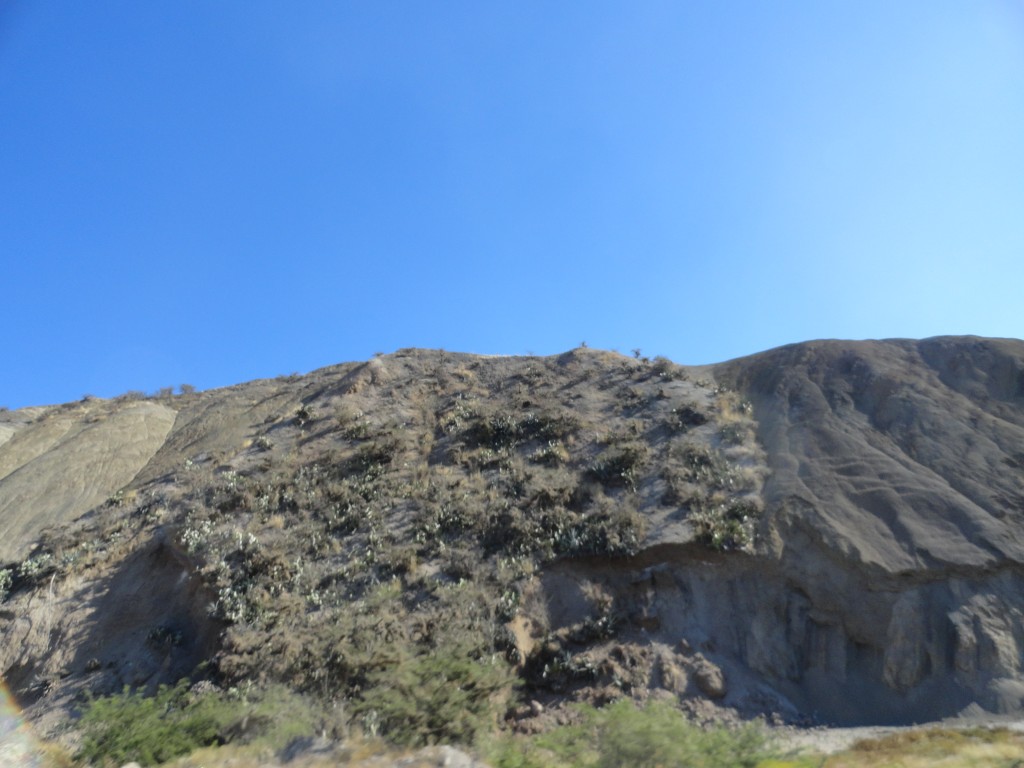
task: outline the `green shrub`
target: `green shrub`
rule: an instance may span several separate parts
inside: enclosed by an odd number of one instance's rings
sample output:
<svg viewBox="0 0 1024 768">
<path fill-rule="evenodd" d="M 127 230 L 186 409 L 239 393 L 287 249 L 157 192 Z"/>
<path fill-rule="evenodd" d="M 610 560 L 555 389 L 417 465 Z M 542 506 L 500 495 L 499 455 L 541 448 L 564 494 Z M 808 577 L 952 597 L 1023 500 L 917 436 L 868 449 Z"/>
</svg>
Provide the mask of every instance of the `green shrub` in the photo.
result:
<svg viewBox="0 0 1024 768">
<path fill-rule="evenodd" d="M 472 649 L 454 646 L 395 660 L 368 675 L 369 686 L 354 708 L 369 732 L 397 745 L 417 746 L 441 743 L 473 744 L 480 736 L 495 729 L 513 682 L 513 675 L 508 665 L 501 659 L 473 658 Z"/>
<path fill-rule="evenodd" d="M 18 566 L 18 574 L 19 580 L 29 585 L 40 583 L 43 579 L 56 571 L 57 565 L 52 553 L 44 551 L 27 558 Z"/>
<path fill-rule="evenodd" d="M 629 507 L 622 505 L 605 510 L 599 509 L 584 515 L 573 515 L 571 519 L 566 520 L 567 515 L 560 516 L 550 515 L 545 517 L 546 528 L 552 541 L 554 554 L 572 556 L 605 555 L 632 555 L 636 553 L 643 538 L 643 518 Z"/>
<path fill-rule="evenodd" d="M 578 421 L 574 416 L 566 414 L 543 414 L 527 413 L 522 415 L 512 414 L 496 414 L 475 423 L 467 432 L 467 439 L 473 444 L 490 446 L 495 449 L 514 446 L 524 442 L 535 440 L 550 441 L 563 439 L 578 430 Z"/>
<path fill-rule="evenodd" d="M 689 402 L 672 409 L 669 424 L 670 429 L 675 432 L 680 431 L 685 431 L 693 427 L 697 427 L 707 423 L 708 419 L 706 415 L 700 411 L 695 402 Z"/>
<path fill-rule="evenodd" d="M 0 569 L 0 603 L 5 602 L 9 594 L 13 580 L 10 569 Z"/>
<path fill-rule="evenodd" d="M 89 700 L 78 723 L 83 735 L 79 758 L 90 765 L 121 765 L 134 760 L 144 766 L 156 765 L 187 754 L 201 747 L 217 743 L 219 730 L 225 725 L 203 701 L 189 701 L 188 680 L 183 680 L 173 687 L 162 686 L 155 696 L 147 697 L 140 692 L 132 692 L 127 688 L 120 694 Z"/>
<path fill-rule="evenodd" d="M 531 556 L 542 562 L 557 556 L 631 555 L 636 553 L 644 535 L 643 518 L 628 504 L 609 505 L 593 505 L 580 513 L 557 505 L 529 510 L 523 510 L 513 506 L 495 511 L 484 519 L 480 540 L 487 554 L 500 553 L 511 556 Z"/>
<path fill-rule="evenodd" d="M 651 703 L 641 710 L 628 700 L 621 700 L 604 709 L 597 730 L 597 743 L 600 756 L 596 764 L 600 768 L 612 768 L 618 766 L 632 766 L 636 768 L 671 768 L 675 766 L 690 768 L 754 768 L 766 755 L 766 738 L 760 728 L 753 726 L 735 729 L 717 728 L 703 729 L 687 722 L 680 712 L 667 704 Z"/>
<path fill-rule="evenodd" d="M 712 504 L 693 500 L 689 519 L 694 528 L 698 542 L 718 551 L 726 551 L 747 548 L 753 540 L 753 527 L 759 511 L 755 503 L 746 499 L 738 499 L 728 503 Z"/>
<path fill-rule="evenodd" d="M 647 448 L 640 444 L 628 444 L 620 447 L 611 448 L 602 453 L 587 470 L 587 475 L 608 487 L 624 487 L 630 490 L 635 490 L 639 472 L 647 458 Z"/>
<path fill-rule="evenodd" d="M 231 742 L 255 743 L 278 749 L 296 738 L 310 735 L 323 714 L 305 700 L 283 687 L 224 691 L 211 686 L 205 692 L 191 687 L 187 679 L 174 686 L 161 686 L 154 696 L 146 696 L 140 691 L 131 691 L 127 688 L 120 694 L 90 699 L 84 706 L 78 724 L 83 740 L 76 760 L 89 766 L 120 766 L 132 761 L 144 766 L 161 764 L 188 754 L 203 747 Z"/>
<path fill-rule="evenodd" d="M 752 768 L 772 755 L 764 729 L 755 725 L 732 728 L 719 727 L 703 728 L 689 723 L 683 714 L 669 704 L 654 701 L 640 709 L 629 699 L 622 699 L 602 709 L 582 708 L 580 723 L 560 727 L 540 736 L 528 737 L 507 737 L 492 744 L 488 756 L 495 768 L 619 768 Z"/>
</svg>

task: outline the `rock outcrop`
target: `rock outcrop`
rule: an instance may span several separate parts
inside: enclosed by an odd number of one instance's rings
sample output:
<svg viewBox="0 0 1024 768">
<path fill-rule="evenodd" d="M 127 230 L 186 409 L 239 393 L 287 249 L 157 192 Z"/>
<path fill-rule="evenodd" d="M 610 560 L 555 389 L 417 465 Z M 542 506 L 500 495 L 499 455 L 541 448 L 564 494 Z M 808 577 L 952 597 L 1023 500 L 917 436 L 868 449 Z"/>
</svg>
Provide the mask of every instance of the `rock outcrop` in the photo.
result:
<svg viewBox="0 0 1024 768">
<path fill-rule="evenodd" d="M 1022 561 L 1024 551 L 1024 343 L 1013 340 L 938 338 L 921 341 L 817 342 L 783 348 L 721 366 L 720 374 L 749 396 L 758 415 L 758 434 L 771 470 L 764 490 L 767 513 L 762 521 L 760 556 L 776 563 L 793 596 L 788 599 L 789 651 L 771 677 L 789 677 L 796 685 L 793 694 L 827 717 L 851 723 L 882 719 L 912 721 L 950 715 L 974 701 L 995 712 L 1021 709 Z"/>
</svg>

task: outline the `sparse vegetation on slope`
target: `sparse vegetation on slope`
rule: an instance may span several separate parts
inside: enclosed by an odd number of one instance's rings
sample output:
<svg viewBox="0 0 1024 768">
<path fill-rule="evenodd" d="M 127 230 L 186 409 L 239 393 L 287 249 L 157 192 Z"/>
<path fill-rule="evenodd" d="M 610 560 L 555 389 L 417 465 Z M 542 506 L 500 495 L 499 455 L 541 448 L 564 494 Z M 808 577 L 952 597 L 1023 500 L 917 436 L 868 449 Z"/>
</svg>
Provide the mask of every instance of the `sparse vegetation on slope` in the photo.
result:
<svg viewBox="0 0 1024 768">
<path fill-rule="evenodd" d="M 31 718 L 53 725 L 58 707 L 79 706 L 90 694 L 113 721 L 126 701 L 139 723 L 160 683 L 199 682 L 236 724 L 238 691 L 250 702 L 278 686 L 310 707 L 302 722 L 331 738 L 415 746 L 439 741 L 484 742 L 496 730 L 508 735 L 503 765 L 673 761 L 675 752 L 636 752 L 627 735 L 644 732 L 643 746 L 660 744 L 677 707 L 691 723 L 761 713 L 775 721 L 806 722 L 808 711 L 839 721 L 936 718 L 972 704 L 1013 710 L 1020 682 L 1021 540 L 1024 349 L 1017 341 L 942 339 L 916 342 L 806 344 L 702 370 L 582 349 L 554 358 L 493 359 L 409 350 L 333 369 L 211 392 L 86 402 L 0 414 L 0 503 L 8 529 L 0 571 L 0 670 Z M 829 757 L 775 756 L 763 766 L 939 764 L 944 750 L 964 764 L 1007 765 L 1020 758 L 1017 737 L 982 734 L 858 750 Z M 218 721 L 216 740 L 241 757 L 264 726 L 244 732 Z M 165 705 L 161 717 L 202 707 Z"/>
<path fill-rule="evenodd" d="M 729 443 L 717 436 L 724 407 L 720 391 L 708 381 L 694 382 L 668 360 L 640 361 L 579 349 L 559 358 L 507 360 L 498 369 L 475 357 L 408 351 L 323 375 L 260 384 L 263 400 L 238 393 L 196 393 L 189 388 L 166 404 L 184 407 L 165 445 L 132 484 L 109 491 L 109 499 L 75 522 L 47 530 L 31 553 L 0 570 L 9 577 L 0 586 L 15 602 L 43 589 L 59 594 L 107 577 L 128 558 L 148 558 L 189 581 L 141 633 L 124 639 L 132 664 L 103 656 L 67 660 L 47 676 L 35 672 L 38 696 L 55 687 L 97 696 L 82 725 L 137 707 L 200 713 L 195 705 L 143 704 L 138 692 L 154 689 L 174 669 L 212 680 L 221 690 L 282 685 L 343 716 L 330 726 L 338 735 L 350 728 L 400 744 L 468 743 L 503 726 L 521 688 L 568 692 L 607 677 L 622 694 L 642 695 L 647 685 L 624 675 L 599 673 L 606 644 L 629 625 L 628 608 L 605 600 L 571 632 L 546 625 L 535 604 L 523 618 L 524 600 L 545 568 L 564 559 L 597 558 L 621 562 L 641 551 L 652 528 L 673 521 L 689 526 L 692 538 L 718 550 L 750 547 L 755 504 L 743 520 L 727 519 L 728 536 L 709 534 L 708 511 L 756 497 L 760 480 L 752 431 Z M 89 402 L 97 423 L 138 402 Z M 699 449 L 715 458 L 709 475 L 686 463 Z M 206 723 L 195 744 L 224 728 Z M 171 687 L 159 696 L 180 702 L 181 690 Z M 182 738 L 196 729 L 178 725 Z"/>
<path fill-rule="evenodd" d="M 472 742 L 495 730 L 516 734 L 538 748 L 544 733 L 586 722 L 591 704 L 632 723 L 627 701 L 665 700 L 696 722 L 761 713 L 776 721 L 807 722 L 807 712 L 844 722 L 917 719 L 951 714 L 968 705 L 1012 709 L 1020 682 L 1021 536 L 1024 346 L 1001 340 L 943 339 L 920 342 L 812 343 L 704 369 L 581 349 L 554 358 L 491 358 L 410 350 L 300 376 L 152 399 L 97 400 L 0 414 L 0 551 L 0 671 L 31 718 L 51 725 L 86 697 L 138 697 L 184 677 L 220 695 L 284 688 L 310 705 L 318 733 L 417 745 L 442 740 Z M 219 725 L 217 738 L 242 751 L 241 738 Z"/>
</svg>

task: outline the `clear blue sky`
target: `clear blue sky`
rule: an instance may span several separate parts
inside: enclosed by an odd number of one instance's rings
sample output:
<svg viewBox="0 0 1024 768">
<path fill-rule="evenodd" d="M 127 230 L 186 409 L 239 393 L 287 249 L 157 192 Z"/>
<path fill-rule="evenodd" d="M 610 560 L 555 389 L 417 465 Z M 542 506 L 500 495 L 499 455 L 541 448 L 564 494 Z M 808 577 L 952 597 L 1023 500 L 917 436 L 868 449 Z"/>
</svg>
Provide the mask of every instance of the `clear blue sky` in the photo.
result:
<svg viewBox="0 0 1024 768">
<path fill-rule="evenodd" d="M 715 362 L 800 340 L 975 334 L 1024 338 L 1024 1 L 924 0 L 633 2 L 345 2 L 0 0 L 0 318 L 3 330 L 0 405 L 15 407 L 190 383 L 202 389 L 299 371 L 414 346 L 494 354 L 553 354 L 580 344 L 665 355 L 683 364 Z"/>
</svg>

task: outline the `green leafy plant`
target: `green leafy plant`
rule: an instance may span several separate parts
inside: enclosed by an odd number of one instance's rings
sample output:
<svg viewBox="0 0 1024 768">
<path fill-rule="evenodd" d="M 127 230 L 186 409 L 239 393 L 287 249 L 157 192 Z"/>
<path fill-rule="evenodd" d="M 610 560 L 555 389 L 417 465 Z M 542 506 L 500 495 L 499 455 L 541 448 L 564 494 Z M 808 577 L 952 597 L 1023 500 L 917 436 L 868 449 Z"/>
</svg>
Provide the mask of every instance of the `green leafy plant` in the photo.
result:
<svg viewBox="0 0 1024 768">
<path fill-rule="evenodd" d="M 208 746 L 229 743 L 255 743 L 278 749 L 297 737 L 311 736 L 314 724 L 322 720 L 322 714 L 307 701 L 281 686 L 259 689 L 252 686 L 224 691 L 204 682 L 194 687 L 187 679 L 172 686 L 161 686 L 153 696 L 126 688 L 119 694 L 89 699 L 83 706 L 78 726 L 82 739 L 77 761 L 92 766 L 120 766 L 133 761 L 145 766 L 162 764 Z"/>
<path fill-rule="evenodd" d="M 56 571 L 56 563 L 52 553 L 44 551 L 36 554 L 28 558 L 22 562 L 18 569 L 18 574 L 19 578 L 30 584 L 38 582 Z"/>
<path fill-rule="evenodd" d="M 495 729 L 513 683 L 513 673 L 502 658 L 475 658 L 472 648 L 455 646 L 398 658 L 375 669 L 368 677 L 369 686 L 355 707 L 367 730 L 395 744 L 413 746 L 441 743 L 472 744 L 483 734 Z"/>
<path fill-rule="evenodd" d="M 697 541 L 713 549 L 720 551 L 743 549 L 749 546 L 753 539 L 753 524 L 759 514 L 759 509 L 751 500 L 739 499 L 728 503 L 710 504 L 695 503 L 689 518 L 695 529 Z"/>
<path fill-rule="evenodd" d="M 647 454 L 645 447 L 639 444 L 629 444 L 611 448 L 602 453 L 587 470 L 587 475 L 608 487 L 624 487 L 630 490 L 635 490 L 640 469 L 646 460 Z"/>
<path fill-rule="evenodd" d="M 126 689 L 120 694 L 88 700 L 78 724 L 83 736 L 79 759 L 90 765 L 120 765 L 133 761 L 145 766 L 156 765 L 187 754 L 200 747 L 217 743 L 219 730 L 226 724 L 203 699 L 190 701 L 188 680 L 184 680 L 172 687 L 161 687 L 155 696 L 150 697 Z"/>
<path fill-rule="evenodd" d="M 765 730 L 757 725 L 746 725 L 735 728 L 717 727 L 703 728 L 688 722 L 682 713 L 667 703 L 651 702 L 641 709 L 628 699 L 621 699 L 602 709 L 583 707 L 578 708 L 579 722 L 559 727 L 547 733 L 531 737 L 505 737 L 490 744 L 488 758 L 496 768 L 553 768 L 560 765 L 569 768 L 705 768 L 753 768 L 774 755 Z"/>
<path fill-rule="evenodd" d="M 578 419 L 568 413 L 553 414 L 528 412 L 523 414 L 507 413 L 493 413 L 474 420 L 465 431 L 464 439 L 468 445 L 489 447 L 494 450 L 514 447 L 522 443 L 537 440 L 548 442 L 563 439 L 579 429 Z"/>
<path fill-rule="evenodd" d="M 13 580 L 12 574 L 10 569 L 0 569 L 0 602 L 4 602 L 9 595 Z"/>
</svg>

